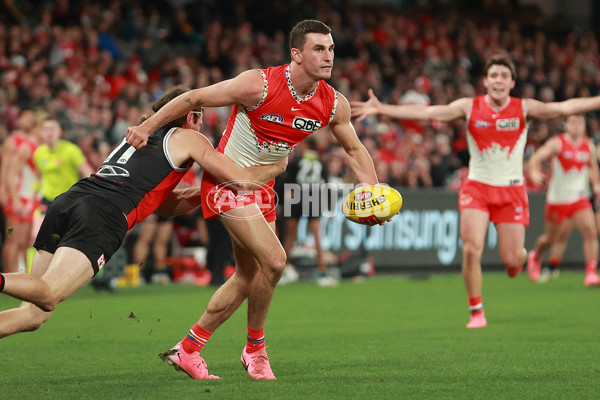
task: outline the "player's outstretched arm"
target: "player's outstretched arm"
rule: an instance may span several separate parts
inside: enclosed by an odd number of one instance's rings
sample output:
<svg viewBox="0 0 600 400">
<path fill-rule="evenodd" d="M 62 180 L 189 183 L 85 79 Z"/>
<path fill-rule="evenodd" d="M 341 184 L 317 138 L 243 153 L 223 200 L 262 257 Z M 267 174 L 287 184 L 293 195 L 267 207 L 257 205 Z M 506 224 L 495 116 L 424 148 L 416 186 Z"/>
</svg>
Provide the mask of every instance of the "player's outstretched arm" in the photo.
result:
<svg viewBox="0 0 600 400">
<path fill-rule="evenodd" d="M 288 163 L 287 157 L 274 164 L 243 168 L 236 165 L 230 158 L 214 149 L 208 139 L 203 135 L 195 131 L 186 129 L 179 129 L 171 137 L 169 141 L 169 152 L 174 165 L 182 165 L 191 159 L 196 162 L 220 183 L 226 183 L 228 188 L 235 191 L 244 191 L 257 189 L 285 171 Z M 167 217 L 185 213 L 201 205 L 200 187 L 174 190 L 158 209 L 159 216 Z"/>
<path fill-rule="evenodd" d="M 287 164 L 287 157 L 277 163 L 267 165 L 255 166 L 244 168 L 240 167 L 236 164 L 227 156 L 215 150 L 209 140 L 202 134 L 192 130 L 184 129 L 178 129 L 169 142 L 169 151 L 173 157 L 173 146 L 182 149 L 187 153 L 189 158 L 196 162 L 205 170 L 209 173 L 220 183 L 227 183 L 229 188 L 233 190 L 253 190 L 260 187 L 285 171 Z"/>
<path fill-rule="evenodd" d="M 466 113 L 472 101 L 472 98 L 464 98 L 456 100 L 447 105 L 436 105 L 432 106 L 416 105 L 393 105 L 381 103 L 374 94 L 371 88 L 369 91 L 369 99 L 365 102 L 352 101 L 352 116 L 357 118 L 357 122 L 371 115 L 383 115 L 399 119 L 422 120 L 430 120 L 449 121 L 466 116 Z"/>
<path fill-rule="evenodd" d="M 579 114 L 600 109 L 600 96 L 595 97 L 575 98 L 560 102 L 544 103 L 530 98 L 524 99 L 528 117 L 538 119 L 548 119 L 575 114 Z"/>
<path fill-rule="evenodd" d="M 201 205 L 201 188 L 198 186 L 182 189 L 175 189 L 163 202 L 156 210 L 159 215 L 164 218 L 184 214 L 196 208 Z"/>
<path fill-rule="evenodd" d="M 258 70 L 248 70 L 233 78 L 202 88 L 195 89 L 182 94 L 169 102 L 140 125 L 129 127 L 126 134 L 127 142 L 136 148 L 144 147 L 151 133 L 170 122 L 184 115 L 201 107 L 218 107 L 239 104 L 247 106 L 253 106 L 260 102 L 264 93 L 264 82 Z"/>
<path fill-rule="evenodd" d="M 545 176 L 541 169 L 541 165 L 542 161 L 546 160 L 552 156 L 558 154 L 560 147 L 560 140 L 556 137 L 552 137 L 554 138 L 549 139 L 546 143 L 536 150 L 530 159 L 527 164 L 527 171 L 529 176 L 531 180 L 534 184 L 539 185 L 544 182 Z"/>
</svg>

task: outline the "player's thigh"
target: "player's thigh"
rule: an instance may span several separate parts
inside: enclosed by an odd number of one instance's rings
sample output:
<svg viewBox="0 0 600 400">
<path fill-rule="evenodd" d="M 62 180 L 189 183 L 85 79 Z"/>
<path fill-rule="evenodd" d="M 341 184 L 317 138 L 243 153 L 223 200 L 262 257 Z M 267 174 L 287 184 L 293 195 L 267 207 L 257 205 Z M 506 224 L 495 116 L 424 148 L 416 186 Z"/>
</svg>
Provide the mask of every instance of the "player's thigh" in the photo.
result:
<svg viewBox="0 0 600 400">
<path fill-rule="evenodd" d="M 575 226 L 575 220 L 572 216 L 568 218 L 564 218 L 559 224 L 555 224 L 555 228 L 550 237 L 550 241 L 554 243 L 561 242 L 566 242 L 570 236 Z"/>
<path fill-rule="evenodd" d="M 50 288 L 52 293 L 60 302 L 69 297 L 88 282 L 94 275 L 94 271 L 90 259 L 82 252 L 76 249 L 65 247 L 59 247 L 52 258 L 48 267 L 42 278 Z"/>
<path fill-rule="evenodd" d="M 229 210 L 221 214 L 219 218 L 229 233 L 234 243 L 245 248 L 262 264 L 277 265 L 281 263 L 285 265 L 285 253 L 275 233 L 275 222 L 270 223 L 265 220 L 256 204 L 250 204 L 250 205 Z"/>
<path fill-rule="evenodd" d="M 489 223 L 489 214 L 481 210 L 473 208 L 464 208 L 460 213 L 460 234 L 464 244 L 467 244 L 482 249 Z"/>
<path fill-rule="evenodd" d="M 155 241 L 162 244 L 166 245 L 169 241 L 171 237 L 173 230 L 173 222 L 169 220 L 165 220 L 167 221 L 162 221 L 158 223 L 156 230 L 156 234 Z"/>
<path fill-rule="evenodd" d="M 495 225 L 498 235 L 498 244 L 500 253 L 503 260 L 506 255 L 517 254 L 523 250 L 525 239 L 525 226 L 521 224 L 511 223 L 499 223 Z"/>
<path fill-rule="evenodd" d="M 13 224 L 10 228 L 11 230 L 10 235 L 12 235 L 15 240 L 20 244 L 24 246 L 28 245 L 31 237 L 32 226 L 30 223 L 21 221 Z"/>
<path fill-rule="evenodd" d="M 586 238 L 596 237 L 597 233 L 597 228 L 595 224 L 594 218 L 594 214 L 592 209 L 583 209 L 574 214 L 573 219 L 574 223 L 582 234 L 583 237 Z"/>
<path fill-rule="evenodd" d="M 140 228 L 139 235 L 137 240 L 143 243 L 147 243 L 151 242 L 157 230 L 158 224 L 157 220 L 154 218 L 147 218 L 141 223 Z"/>
<path fill-rule="evenodd" d="M 31 275 L 39 277 L 43 276 L 47 270 L 53 257 L 53 254 L 47 251 L 43 250 L 38 250 L 35 254 L 32 264 L 31 271 Z"/>
</svg>

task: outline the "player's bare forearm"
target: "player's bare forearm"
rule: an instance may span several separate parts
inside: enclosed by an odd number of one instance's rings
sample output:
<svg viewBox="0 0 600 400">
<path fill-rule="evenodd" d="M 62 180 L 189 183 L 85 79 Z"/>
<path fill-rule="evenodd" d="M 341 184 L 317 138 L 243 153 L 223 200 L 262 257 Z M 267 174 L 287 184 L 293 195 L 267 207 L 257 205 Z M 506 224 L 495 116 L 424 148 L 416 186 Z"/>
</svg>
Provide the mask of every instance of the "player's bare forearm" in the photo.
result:
<svg viewBox="0 0 600 400">
<path fill-rule="evenodd" d="M 378 108 L 378 113 L 384 115 L 399 119 L 422 120 L 430 120 L 449 121 L 466 116 L 466 111 L 470 106 L 472 99 L 468 98 L 461 98 L 447 105 L 435 105 L 431 106 L 417 105 L 397 105 L 381 104 Z"/>
<path fill-rule="evenodd" d="M 288 158 L 286 157 L 279 162 L 274 164 L 248 167 L 244 169 L 250 178 L 251 181 L 254 181 L 261 186 L 271 181 L 284 172 L 287 166 L 288 162 Z M 239 190 L 249 190 L 256 189 L 256 187 L 252 188 L 244 188 Z"/>
<path fill-rule="evenodd" d="M 401 105 L 381 104 L 377 109 L 378 114 L 387 116 L 398 119 L 408 119 L 412 120 L 423 119 L 429 119 L 427 112 L 427 106 L 419 105 Z"/>
<path fill-rule="evenodd" d="M 284 172 L 287 166 L 287 157 L 277 163 L 241 168 L 229 161 L 234 167 L 229 166 L 220 170 L 218 174 L 213 176 L 220 183 L 225 183 L 229 189 L 236 191 L 247 191 L 256 190 L 272 180 L 276 177 Z"/>
<path fill-rule="evenodd" d="M 595 96 L 597 97 L 579 98 L 570 99 L 562 103 L 561 109 L 562 115 L 566 116 L 568 115 L 584 113 L 595 110 L 600 109 L 600 96 Z"/>
<path fill-rule="evenodd" d="M 191 187 L 193 188 L 179 189 L 175 189 L 167 199 L 161 204 L 157 210 L 158 213 L 161 217 L 166 218 L 172 216 L 184 214 L 192 210 L 201 205 L 201 196 L 200 187 Z"/>
<path fill-rule="evenodd" d="M 360 183 L 373 184 L 379 184 L 372 159 L 367 150 L 361 145 L 359 148 L 347 151 L 350 167 L 353 173 Z"/>
<path fill-rule="evenodd" d="M 197 96 L 193 96 L 193 90 L 182 94 L 170 101 L 140 125 L 146 128 L 151 132 L 153 132 L 162 126 L 184 115 L 198 107 L 193 99 Z"/>
<path fill-rule="evenodd" d="M 528 112 L 528 116 L 533 118 L 544 119 L 556 118 L 562 116 L 566 116 L 576 114 L 582 114 L 591 111 L 600 109 L 600 96 L 595 97 L 575 98 L 560 102 L 545 103 L 532 99 L 526 99 L 526 105 Z"/>
</svg>

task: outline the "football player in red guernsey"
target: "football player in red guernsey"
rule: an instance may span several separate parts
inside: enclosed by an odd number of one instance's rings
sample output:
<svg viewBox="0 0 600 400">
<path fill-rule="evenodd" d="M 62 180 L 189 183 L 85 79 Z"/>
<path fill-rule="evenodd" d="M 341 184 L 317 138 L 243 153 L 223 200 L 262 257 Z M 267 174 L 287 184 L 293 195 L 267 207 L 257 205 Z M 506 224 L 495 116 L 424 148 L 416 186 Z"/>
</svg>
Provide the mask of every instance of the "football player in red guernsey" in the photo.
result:
<svg viewBox="0 0 600 400">
<path fill-rule="evenodd" d="M 165 215 L 183 213 L 200 204 L 200 192 L 193 188 L 173 191 L 176 186 L 195 161 L 221 181 L 239 181 L 234 187 L 241 190 L 253 189 L 252 182 L 265 183 L 284 171 L 287 164 L 285 159 L 276 164 L 241 169 L 228 158 L 214 149 L 208 139 L 197 131 L 202 122 L 202 112 L 199 108 L 172 122 L 158 128 L 145 148 L 137 150 L 123 140 L 106 159 L 94 174 L 77 182 L 65 193 L 57 197 L 49 208 L 34 244 L 37 251 L 33 261 L 31 274 L 21 273 L 0 274 L 0 291 L 23 301 L 21 307 L 0 312 L 0 338 L 19 332 L 36 330 L 49 318 L 56 307 L 94 277 L 120 246 L 127 232 L 163 204 Z M 176 87 L 152 105 L 154 110 L 187 90 Z"/>
<path fill-rule="evenodd" d="M 542 184 L 544 176 L 540 169 L 541 161 L 552 158 L 552 174 L 546 196 L 545 231 L 536 241 L 534 248 L 528 253 L 527 270 L 531 281 L 545 282 L 556 273 L 567 245 L 567 241 L 575 225 L 581 232 L 583 239 L 583 249 L 586 262 L 586 273 L 584 281 L 585 286 L 600 286 L 600 279 L 597 274 L 598 252 L 597 230 L 590 200 L 590 182 L 595 198 L 600 198 L 600 178 L 594 143 L 585 136 L 585 117 L 577 114 L 567 117 L 565 125 L 566 132 L 550 139 L 534 153 L 528 163 L 528 170 L 531 180 L 536 184 Z M 540 275 L 542 255 L 550 247 L 550 268 Z"/>
<path fill-rule="evenodd" d="M 155 128 L 200 106 L 234 106 L 228 124 L 217 150 L 224 153 L 240 166 L 262 165 L 276 162 L 289 154 L 301 140 L 327 124 L 348 155 L 351 168 L 359 182 L 370 184 L 378 183 L 372 159 L 358 138 L 350 121 L 350 107 L 348 101 L 323 80 L 331 77 L 334 58 L 334 43 L 328 26 L 317 20 L 306 20 L 298 23 L 290 32 L 291 64 L 271 68 L 248 70 L 232 79 L 192 91 L 176 99 L 140 126 L 128 128 L 127 141 L 136 147 L 143 145 Z M 235 198 L 224 188 L 216 186 L 212 176 L 204 175 L 202 185 L 202 200 L 204 216 L 210 218 L 218 217 L 232 237 L 236 263 L 236 272 L 214 295 L 199 320 L 165 358 L 194 378 L 207 377 L 206 367 L 199 353 L 212 334 L 247 298 L 248 302 L 248 323 L 246 347 L 242 350 L 242 362 L 252 379 L 276 379 L 265 350 L 264 325 L 275 288 L 286 265 L 286 254 L 275 233 L 275 218 L 272 182 L 259 191 Z"/>
<path fill-rule="evenodd" d="M 546 119 L 582 113 L 600 108 L 600 97 L 571 99 L 562 102 L 544 103 L 530 98 L 521 99 L 510 96 L 510 90 L 515 87 L 516 71 L 511 60 L 502 55 L 495 55 L 487 61 L 484 70 L 486 74 L 483 81 L 487 94 L 471 98 L 462 98 L 445 105 L 424 106 L 420 105 L 407 105 L 403 106 L 382 104 L 370 89 L 368 102 L 352 102 L 352 114 L 360 120 L 370 115 L 379 114 L 401 119 L 412 119 L 448 121 L 464 117 L 468 123 L 468 145 L 470 157 L 468 180 L 463 184 L 459 197 L 460 223 L 460 234 L 463 241 L 463 255 L 462 268 L 471 314 L 467 328 L 481 328 L 487 325 L 482 302 L 482 281 L 481 260 L 488 223 L 492 221 L 497 229 L 500 255 L 510 278 L 520 274 L 528 254 L 524 247 L 525 228 L 529 223 L 528 199 L 524 185 L 523 166 L 523 157 L 529 119 Z"/>
</svg>

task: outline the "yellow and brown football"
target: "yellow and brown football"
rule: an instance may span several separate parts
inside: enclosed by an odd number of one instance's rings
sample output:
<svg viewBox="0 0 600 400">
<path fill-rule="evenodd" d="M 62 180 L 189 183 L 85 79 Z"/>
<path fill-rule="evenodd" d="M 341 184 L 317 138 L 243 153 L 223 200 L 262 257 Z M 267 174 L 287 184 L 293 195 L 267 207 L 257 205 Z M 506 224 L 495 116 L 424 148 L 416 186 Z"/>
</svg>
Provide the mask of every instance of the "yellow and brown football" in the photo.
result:
<svg viewBox="0 0 600 400">
<path fill-rule="evenodd" d="M 348 219 L 356 223 L 367 225 L 376 225 L 388 220 L 398 213 L 402 207 L 403 201 L 402 197 L 398 191 L 389 186 L 380 184 L 374 185 L 367 185 L 356 189 L 347 195 L 342 204 L 342 213 Z"/>
</svg>

